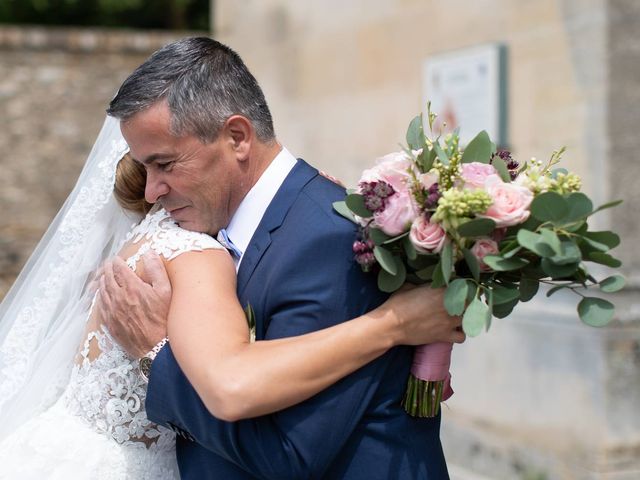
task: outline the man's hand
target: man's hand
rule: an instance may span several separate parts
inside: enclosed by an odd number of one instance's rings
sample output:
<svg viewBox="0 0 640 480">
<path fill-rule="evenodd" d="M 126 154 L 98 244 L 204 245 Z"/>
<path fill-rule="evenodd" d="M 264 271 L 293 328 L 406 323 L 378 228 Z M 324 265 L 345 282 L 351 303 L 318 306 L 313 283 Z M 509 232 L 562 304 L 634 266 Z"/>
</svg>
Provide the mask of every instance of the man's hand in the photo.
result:
<svg viewBox="0 0 640 480">
<path fill-rule="evenodd" d="M 414 287 L 406 286 L 401 290 L 395 293 L 380 307 L 385 315 L 391 315 L 396 326 L 394 339 L 396 345 L 418 345 L 439 342 L 445 342 L 460 343 L 464 342 L 466 337 L 461 328 L 462 320 L 460 316 L 450 316 L 444 308 L 444 289 L 433 289 L 428 286 Z"/>
<path fill-rule="evenodd" d="M 171 297 L 171 286 L 162 261 L 156 254 L 144 254 L 145 277 L 148 283 L 142 280 L 118 257 L 111 261 L 105 262 L 99 284 L 99 292 L 95 307 L 101 322 L 105 324 L 113 337 L 133 358 L 140 358 L 150 351 L 167 333 L 167 319 Z"/>
</svg>

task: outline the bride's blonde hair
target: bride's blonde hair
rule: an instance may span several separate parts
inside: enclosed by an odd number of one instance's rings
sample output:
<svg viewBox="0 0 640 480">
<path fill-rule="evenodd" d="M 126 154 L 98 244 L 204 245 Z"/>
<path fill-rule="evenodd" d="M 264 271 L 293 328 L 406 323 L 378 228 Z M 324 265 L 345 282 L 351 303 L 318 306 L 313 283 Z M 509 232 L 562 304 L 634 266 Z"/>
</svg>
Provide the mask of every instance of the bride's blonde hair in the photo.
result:
<svg viewBox="0 0 640 480">
<path fill-rule="evenodd" d="M 152 205 L 145 200 L 146 171 L 140 163 L 133 160 L 133 158 L 127 152 L 118 163 L 116 169 L 116 175 L 114 189 L 114 196 L 122 208 L 138 213 L 145 214 L 151 209 Z"/>
</svg>

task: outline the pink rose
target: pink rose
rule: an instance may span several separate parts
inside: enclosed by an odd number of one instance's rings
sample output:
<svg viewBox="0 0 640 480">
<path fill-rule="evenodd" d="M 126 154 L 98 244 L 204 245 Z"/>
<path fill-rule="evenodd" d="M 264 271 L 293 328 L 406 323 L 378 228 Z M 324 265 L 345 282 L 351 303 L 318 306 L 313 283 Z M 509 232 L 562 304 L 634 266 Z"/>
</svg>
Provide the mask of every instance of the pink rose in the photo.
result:
<svg viewBox="0 0 640 480">
<path fill-rule="evenodd" d="M 416 250 L 423 253 L 439 253 L 442 249 L 447 238 L 444 230 L 438 223 L 433 223 L 423 215 L 421 215 L 413 221 L 409 235 L 409 237 Z"/>
<path fill-rule="evenodd" d="M 367 182 L 365 183 L 383 181 L 391 185 L 396 191 L 407 188 L 407 185 L 411 179 L 410 171 L 414 168 L 413 162 L 405 152 L 395 152 L 386 155 L 380 158 L 375 166 L 364 171 L 358 183 Z"/>
<path fill-rule="evenodd" d="M 471 249 L 472 254 L 477 258 L 481 271 L 487 271 L 491 269 L 484 263 L 483 258 L 487 255 L 493 255 L 499 253 L 498 245 L 494 240 L 485 237 L 477 239 Z"/>
<path fill-rule="evenodd" d="M 411 224 L 418 214 L 418 210 L 414 203 L 414 199 L 406 187 L 401 190 L 398 190 L 392 195 L 387 198 L 385 207 L 382 211 L 374 213 L 374 222 L 382 231 L 388 235 L 395 236 L 399 235 L 407 231 Z"/>
<path fill-rule="evenodd" d="M 484 214 L 476 216 L 493 219 L 496 223 L 497 227 L 504 227 L 516 225 L 526 221 L 530 213 L 528 209 L 533 199 L 533 195 L 531 191 L 524 187 L 513 183 L 506 183 L 497 175 L 490 175 L 485 182 L 485 188 L 487 192 L 492 198 L 493 202 Z"/>
<path fill-rule="evenodd" d="M 486 179 L 491 175 L 496 175 L 497 173 L 496 169 L 491 165 L 478 162 L 462 163 L 461 169 L 461 173 L 460 175 L 464 182 L 464 187 L 477 188 L 484 188 Z"/>
</svg>

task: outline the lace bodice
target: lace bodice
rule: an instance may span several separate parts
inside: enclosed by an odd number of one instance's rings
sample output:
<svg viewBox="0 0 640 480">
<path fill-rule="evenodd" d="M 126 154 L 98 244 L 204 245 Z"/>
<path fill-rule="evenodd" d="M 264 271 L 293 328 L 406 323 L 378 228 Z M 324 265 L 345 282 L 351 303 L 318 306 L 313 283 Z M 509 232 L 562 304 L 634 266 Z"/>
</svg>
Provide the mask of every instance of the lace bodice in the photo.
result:
<svg viewBox="0 0 640 480">
<path fill-rule="evenodd" d="M 132 358 L 117 344 L 103 325 L 93 325 L 90 315 L 85 340 L 72 373 L 70 382 L 61 400 L 70 412 L 88 422 L 94 430 L 110 437 L 118 444 L 166 452 L 174 449 L 173 432 L 149 422 L 145 411 L 146 385 L 140 374 L 138 360 Z M 128 265 L 135 270 L 137 262 L 146 251 L 153 250 L 170 261 L 185 252 L 224 248 L 209 235 L 183 230 L 172 220 L 164 209 L 158 209 L 148 214 L 142 222 L 132 228 L 122 247 L 136 246 L 135 253 L 127 259 Z"/>
</svg>

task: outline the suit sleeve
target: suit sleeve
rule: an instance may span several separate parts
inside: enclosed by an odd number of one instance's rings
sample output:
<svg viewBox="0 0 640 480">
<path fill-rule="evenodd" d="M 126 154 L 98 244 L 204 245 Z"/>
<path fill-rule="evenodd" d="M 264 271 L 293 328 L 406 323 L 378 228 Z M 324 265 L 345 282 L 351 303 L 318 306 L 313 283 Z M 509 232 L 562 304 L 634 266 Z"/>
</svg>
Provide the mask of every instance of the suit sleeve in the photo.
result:
<svg viewBox="0 0 640 480">
<path fill-rule="evenodd" d="M 265 478 L 319 478 L 331 463 L 361 420 L 396 352 L 392 350 L 309 400 L 271 415 L 235 422 L 223 422 L 210 415 L 179 368 L 169 348 L 164 348 L 154 362 L 147 400 L 148 415 L 154 421 L 164 424 L 171 423 L 185 429 L 199 444 L 251 472 L 259 472 Z M 375 286 L 374 276 L 365 276 L 353 260 L 351 249 L 353 230 L 345 228 L 337 231 L 329 229 L 304 239 L 304 244 L 291 249 L 274 267 L 272 274 L 277 280 L 277 289 L 269 291 L 269 322 L 266 332 L 266 339 L 293 336 L 330 326 L 361 314 L 382 302 L 384 297 Z"/>
</svg>

